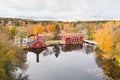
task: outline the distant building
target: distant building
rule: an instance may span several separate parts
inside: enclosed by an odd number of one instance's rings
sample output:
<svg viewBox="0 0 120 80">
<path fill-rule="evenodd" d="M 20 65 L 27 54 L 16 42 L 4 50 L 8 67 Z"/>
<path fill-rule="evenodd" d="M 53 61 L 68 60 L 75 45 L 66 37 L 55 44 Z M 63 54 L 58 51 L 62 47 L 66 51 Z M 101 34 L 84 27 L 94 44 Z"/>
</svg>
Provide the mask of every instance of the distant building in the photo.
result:
<svg viewBox="0 0 120 80">
<path fill-rule="evenodd" d="M 15 44 L 19 44 L 20 46 L 22 40 L 22 45 L 27 45 L 31 42 L 30 41 L 28 37 L 27 35 L 25 38 L 19 38 L 21 37 L 17 38 L 16 37 L 15 35 Z"/>
</svg>

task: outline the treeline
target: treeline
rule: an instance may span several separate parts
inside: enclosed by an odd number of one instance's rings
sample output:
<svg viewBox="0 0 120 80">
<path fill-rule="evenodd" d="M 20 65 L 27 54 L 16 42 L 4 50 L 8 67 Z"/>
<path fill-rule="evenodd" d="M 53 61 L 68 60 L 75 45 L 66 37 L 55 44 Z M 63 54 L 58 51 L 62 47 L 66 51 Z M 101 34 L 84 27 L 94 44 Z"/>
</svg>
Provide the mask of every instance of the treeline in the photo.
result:
<svg viewBox="0 0 120 80">
<path fill-rule="evenodd" d="M 37 20 L 27 19 L 13 18 L 0 18 L 0 25 L 5 26 L 13 25 L 14 26 L 23 26 L 35 24 L 36 25 L 37 24 L 41 24 L 45 26 L 48 24 L 53 24 L 57 22 L 63 23 L 62 21 L 43 21 L 39 20 L 41 21 Z M 64 23 L 66 23 L 67 23 L 69 22 L 65 22 Z M 72 21 L 72 23 L 73 23 L 73 22 Z"/>
</svg>

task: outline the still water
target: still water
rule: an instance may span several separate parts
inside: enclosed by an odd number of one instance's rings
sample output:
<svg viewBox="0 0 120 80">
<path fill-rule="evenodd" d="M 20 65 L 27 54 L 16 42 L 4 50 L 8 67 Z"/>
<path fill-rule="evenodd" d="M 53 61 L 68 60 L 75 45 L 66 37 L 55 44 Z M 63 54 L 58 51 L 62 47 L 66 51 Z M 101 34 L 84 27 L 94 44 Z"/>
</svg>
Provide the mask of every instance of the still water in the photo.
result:
<svg viewBox="0 0 120 80">
<path fill-rule="evenodd" d="M 29 75 L 29 79 L 32 80 L 105 80 L 103 72 L 101 68 L 100 69 L 96 63 L 95 54 L 95 50 L 94 52 L 95 47 L 94 46 L 86 45 L 88 44 L 85 44 L 81 45 L 70 45 L 54 46 L 48 47 L 45 49 L 40 49 L 29 51 L 27 54 L 27 60 L 26 64 L 28 64 L 28 69 L 23 73 Z"/>
</svg>

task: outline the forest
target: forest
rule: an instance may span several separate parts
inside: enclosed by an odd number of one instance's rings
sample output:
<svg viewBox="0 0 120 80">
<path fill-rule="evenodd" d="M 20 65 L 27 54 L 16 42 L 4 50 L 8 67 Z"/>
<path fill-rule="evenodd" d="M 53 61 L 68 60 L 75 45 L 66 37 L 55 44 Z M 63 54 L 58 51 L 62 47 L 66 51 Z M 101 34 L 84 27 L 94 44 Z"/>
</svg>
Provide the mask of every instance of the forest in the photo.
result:
<svg viewBox="0 0 120 80">
<path fill-rule="evenodd" d="M 120 64 L 120 21 L 112 21 L 114 20 L 106 21 L 77 21 L 73 22 L 55 21 L 46 21 L 28 20 L 21 19 L 5 18 L 0 18 L 0 65 L 0 73 L 2 73 L 2 75 L 0 75 L 0 79 L 2 77 L 4 77 L 3 80 L 7 80 L 9 78 L 14 78 L 8 73 L 14 72 L 12 71 L 16 70 L 16 66 L 22 68 L 20 69 L 25 69 L 26 66 L 21 66 L 26 63 L 24 62 L 27 61 L 23 59 L 25 59 L 22 53 L 23 53 L 21 49 L 19 47 L 13 46 L 15 45 L 11 42 L 13 41 L 15 36 L 23 38 L 24 37 L 28 34 L 25 33 L 28 33 L 29 37 L 36 34 L 38 31 L 40 34 L 50 36 L 49 38 L 47 37 L 46 36 L 45 40 L 53 40 L 57 39 L 57 35 L 58 36 L 62 33 L 67 33 L 71 34 L 78 33 L 82 35 L 83 35 L 84 39 L 87 40 L 91 40 L 97 42 L 98 46 L 99 49 L 104 53 L 106 53 L 106 55 L 102 55 L 106 58 L 110 60 L 115 60 L 115 61 L 119 66 Z M 22 61 L 21 59 L 22 57 Z"/>
</svg>

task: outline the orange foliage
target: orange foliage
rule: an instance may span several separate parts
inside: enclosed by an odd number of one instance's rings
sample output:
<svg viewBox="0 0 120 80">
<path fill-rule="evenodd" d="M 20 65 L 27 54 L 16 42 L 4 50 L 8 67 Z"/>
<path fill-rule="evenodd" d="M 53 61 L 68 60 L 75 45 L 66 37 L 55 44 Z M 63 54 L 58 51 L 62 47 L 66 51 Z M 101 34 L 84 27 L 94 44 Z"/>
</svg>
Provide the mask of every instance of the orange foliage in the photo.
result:
<svg viewBox="0 0 120 80">
<path fill-rule="evenodd" d="M 33 27 L 33 33 L 36 34 L 37 32 L 41 34 L 41 32 L 42 34 L 44 30 L 44 26 L 40 25 L 37 25 Z"/>
<path fill-rule="evenodd" d="M 5 30 L 10 31 L 9 27 L 7 26 L 6 25 Z"/>
<path fill-rule="evenodd" d="M 111 50 L 112 42 L 113 35 L 111 34 L 110 36 L 109 34 L 104 43 L 104 47 L 105 51 L 110 51 Z"/>
<path fill-rule="evenodd" d="M 112 36 L 113 37 L 112 31 L 113 25 L 112 27 L 113 23 L 109 23 L 109 22 L 105 24 L 104 24 L 102 29 L 98 30 L 95 35 L 94 38 L 97 43 L 98 43 L 98 47 L 105 51 L 109 51 L 111 47 L 112 43 L 112 38 L 113 40 Z"/>
<path fill-rule="evenodd" d="M 53 25 L 47 25 L 46 27 L 47 31 L 52 32 L 56 31 L 55 30 L 55 26 Z"/>
<path fill-rule="evenodd" d="M 115 26 L 120 26 L 120 21 L 115 21 Z"/>
</svg>

